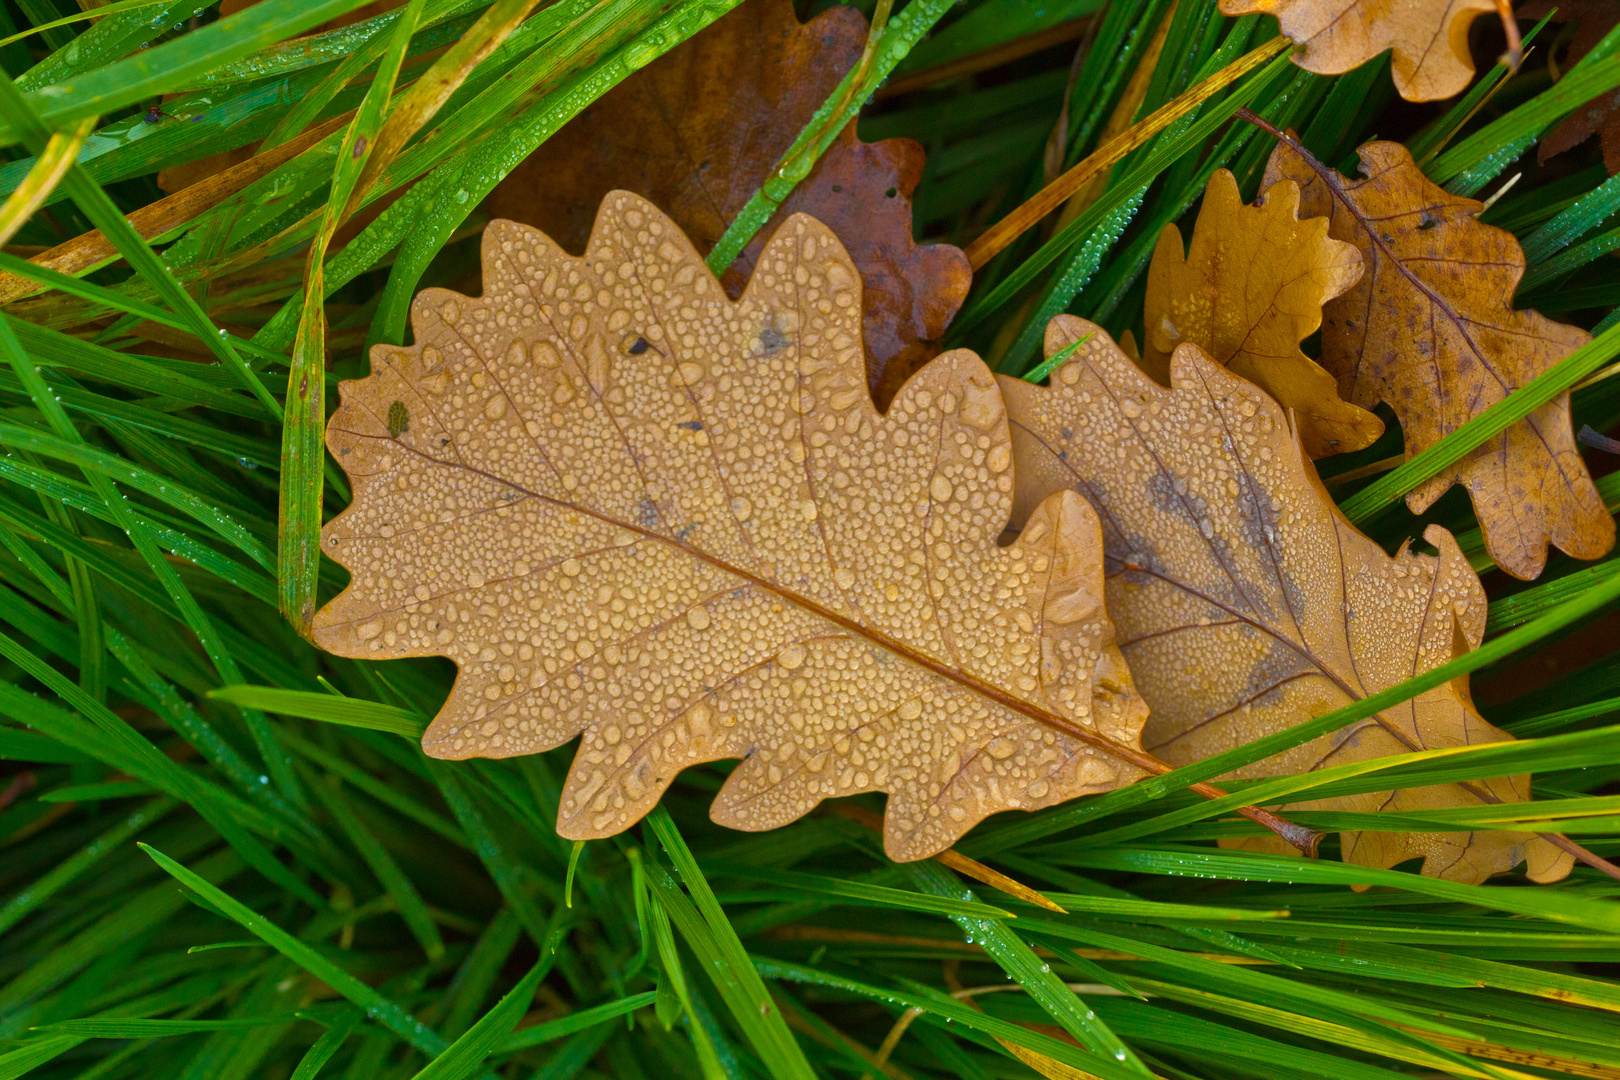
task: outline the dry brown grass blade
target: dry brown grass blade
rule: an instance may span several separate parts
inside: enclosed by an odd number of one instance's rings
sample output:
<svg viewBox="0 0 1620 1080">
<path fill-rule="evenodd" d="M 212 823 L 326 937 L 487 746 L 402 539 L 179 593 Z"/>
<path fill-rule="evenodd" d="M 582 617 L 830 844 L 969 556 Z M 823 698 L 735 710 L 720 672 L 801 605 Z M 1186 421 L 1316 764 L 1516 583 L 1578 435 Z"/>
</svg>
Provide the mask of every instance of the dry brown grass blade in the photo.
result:
<svg viewBox="0 0 1620 1080">
<path fill-rule="evenodd" d="M 1564 1075 L 1591 1078 L 1595 1080 L 1620 1080 L 1620 1069 L 1613 1066 L 1566 1056 L 1555 1055 L 1401 1025 L 1395 1025 L 1437 1046 L 1466 1055 L 1515 1064 Z M 1537 1080 L 1543 1073 L 1525 1073 L 1514 1070 L 1502 1070 L 1517 1078 Z M 1482 1069 L 1473 1075 L 1489 1078 L 1493 1074 Z"/>
<path fill-rule="evenodd" d="M 1500 0 L 1219 0 L 1221 13 L 1232 16 L 1266 14 L 1276 16 L 1281 34 L 1302 47 L 1295 61 L 1306 70 L 1327 76 L 1350 71 L 1387 50 L 1392 50 L 1392 74 L 1397 91 L 1408 101 L 1429 101 L 1449 98 L 1463 91 L 1475 72 L 1468 44 L 1468 30 L 1474 19 L 1483 14 L 1497 12 Z M 1518 35 L 1511 30 L 1510 44 Z M 1511 16 L 1503 19 L 1511 27 Z"/>
<path fill-rule="evenodd" d="M 540 0 L 498 0 L 478 22 L 436 59 L 428 71 L 415 81 L 391 110 L 376 137 L 375 142 L 339 218 L 347 219 L 363 201 L 376 180 L 415 133 L 431 119 L 474 70 L 514 31 L 537 5 Z"/>
<path fill-rule="evenodd" d="M 968 877 L 1032 904 L 1060 914 L 1068 914 L 1066 910 L 1037 890 L 952 849 L 947 849 L 932 856 L 944 865 Z M 883 817 L 853 804 L 840 804 L 829 806 L 827 810 L 881 833 L 883 828 Z"/>
<path fill-rule="evenodd" d="M 150 241 L 180 227 L 304 151 L 330 133 L 345 126 L 354 116 L 352 112 L 323 121 L 291 141 L 211 176 L 202 181 L 144 207 L 128 215 L 129 222 L 144 239 Z M 76 277 L 120 257 L 116 248 L 98 229 L 75 237 L 34 257 L 30 261 L 45 268 Z M 39 290 L 41 286 L 27 278 L 0 272 L 0 305 L 5 305 Z"/>
<path fill-rule="evenodd" d="M 1026 231 L 1034 226 L 1088 183 L 1181 117 L 1245 75 L 1266 63 L 1290 47 L 1288 40 L 1278 37 L 1263 44 L 1186 91 L 1093 152 L 974 240 L 965 250 L 972 268 L 977 270 Z"/>
<path fill-rule="evenodd" d="M 1135 117 L 1146 97 L 1174 16 L 1175 4 L 1165 13 L 1139 60 L 1098 140 L 1099 145 L 1105 145 L 1130 128 Z M 1054 223 L 1054 230 L 1065 226 L 1093 203 L 1106 188 L 1112 167 L 1094 176 L 1066 200 L 1061 213 Z M 1009 330 L 1016 334 L 1018 327 L 1009 326 Z M 1024 320 L 1012 320 L 1021 326 Z"/>
<path fill-rule="evenodd" d="M 1186 765 L 1297 724 L 1443 664 L 1482 641 L 1487 601 L 1476 576 L 1449 533 L 1434 525 L 1424 534 L 1440 555 L 1387 554 L 1338 513 L 1278 404 L 1191 345 L 1181 345 L 1172 360 L 1170 389 L 1150 380 L 1096 325 L 1064 315 L 1047 327 L 1047 356 L 1080 343 L 1046 388 L 1003 378 L 1013 430 L 1021 509 L 1059 490 L 1076 490 L 1092 501 L 1104 523 L 1108 581 L 1107 604 L 1134 676 L 1151 709 L 1143 743 L 1165 760 Z M 1325 763 L 1348 763 L 1423 749 L 1509 740 L 1478 715 L 1460 678 L 1368 719 L 1239 771 L 1240 778 L 1304 773 Z M 1554 880 L 1567 874 L 1574 860 L 1557 840 L 1508 831 L 1344 834 L 1344 860 L 1383 868 L 1422 856 L 1425 874 L 1473 883 L 1527 861 L 1534 880 Z M 1299 809 L 1411 810 L 1527 800 L 1530 779 L 1520 776 L 1294 803 Z M 1266 837 L 1247 845 L 1283 850 Z"/>
<path fill-rule="evenodd" d="M 53 134 L 29 173 L 0 206 L 0 247 L 4 246 L 41 205 L 74 164 L 80 149 L 97 122 L 97 117 L 86 117 L 71 129 Z"/>
<path fill-rule="evenodd" d="M 994 1037 L 1000 1045 L 1030 1068 L 1049 1080 L 1101 1080 L 1097 1076 L 1002 1038 Z M 872 1058 L 881 1067 L 887 1060 L 913 1022 L 922 1015 L 922 1010 L 912 1007 L 898 1017 Z M 951 997 L 977 1009 L 976 997 L 991 993 L 1023 992 L 1023 987 L 1016 985 L 998 984 L 963 988 L 952 978 L 947 981 L 951 988 Z M 1026 1025 L 1030 1028 L 1075 1045 L 1080 1045 L 1067 1031 L 1054 1025 Z M 1088 984 L 1071 983 L 1067 986 L 1076 993 L 1119 993 L 1112 988 Z M 948 967 L 954 966 L 956 961 L 950 961 Z"/>
<path fill-rule="evenodd" d="M 327 444 L 355 482 L 354 503 L 324 529 L 323 550 L 351 570 L 353 584 L 314 619 L 315 641 L 335 653 L 373 658 L 444 654 L 461 668 L 454 692 L 423 738 L 429 753 L 448 758 L 529 754 L 584 736 L 562 796 L 558 830 L 575 839 L 615 835 L 649 810 L 682 767 L 740 756 L 712 811 L 717 822 L 754 831 L 790 823 L 828 797 L 887 790 L 885 849 L 900 862 L 937 854 L 990 812 L 1044 807 L 1169 768 L 1131 746 L 1144 715 L 1101 608 L 1101 554 L 1097 521 L 1081 499 L 1065 493 L 1037 512 L 1016 545 L 999 548 L 1013 487 L 1003 401 L 987 368 L 969 352 L 948 353 L 917 374 L 881 416 L 866 391 L 856 270 L 826 226 L 799 214 L 776 230 L 741 301 L 729 301 L 683 234 L 648 202 L 619 191 L 606 199 L 584 259 L 569 257 L 536 230 L 496 221 L 484 233 L 484 296 L 476 299 L 429 289 L 413 305 L 414 348 L 377 347 L 370 377 L 345 384 Z"/>
<path fill-rule="evenodd" d="M 1149 268 L 1144 313 L 1146 334 L 1140 366 L 1162 384 L 1168 384 L 1171 353 L 1183 342 L 1197 345 L 1218 362 L 1262 388 L 1294 414 L 1305 449 L 1313 458 L 1364 449 L 1383 433 L 1384 425 L 1373 413 L 1341 399 L 1336 379 L 1302 352 L 1298 345 L 1320 328 L 1324 302 L 1349 290 L 1362 274 L 1362 257 L 1353 245 L 1329 238 L 1327 217 L 1299 219 L 1299 188 L 1291 182 L 1276 183 L 1253 205 L 1244 204 L 1233 175 L 1222 168 L 1210 177 L 1188 251 L 1175 224 L 1164 227 Z"/>
</svg>

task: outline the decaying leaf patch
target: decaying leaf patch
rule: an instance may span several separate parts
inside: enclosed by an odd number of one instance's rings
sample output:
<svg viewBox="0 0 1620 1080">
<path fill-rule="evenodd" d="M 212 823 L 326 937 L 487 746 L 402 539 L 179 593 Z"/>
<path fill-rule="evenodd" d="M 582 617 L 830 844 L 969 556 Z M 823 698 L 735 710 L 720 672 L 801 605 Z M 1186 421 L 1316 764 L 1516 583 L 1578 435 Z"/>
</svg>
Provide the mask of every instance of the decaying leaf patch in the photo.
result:
<svg viewBox="0 0 1620 1080">
<path fill-rule="evenodd" d="M 1330 218 L 1329 235 L 1359 248 L 1366 270 L 1354 288 L 1325 304 L 1321 364 L 1338 377 L 1342 397 L 1365 408 L 1386 400 L 1402 421 L 1407 456 L 1414 455 L 1528 382 L 1589 340 L 1587 332 L 1511 306 L 1526 261 L 1513 234 L 1478 222 L 1482 203 L 1445 192 L 1425 177 L 1402 145 L 1375 141 L 1360 148 L 1364 180 L 1348 180 L 1280 143 L 1267 167 L 1266 186 L 1288 178 L 1301 185 L 1300 213 Z M 1498 566 L 1516 577 L 1533 578 L 1542 571 L 1549 541 L 1576 558 L 1597 559 L 1614 545 L 1615 527 L 1576 448 L 1566 393 L 1490 440 L 1406 496 L 1409 509 L 1419 514 L 1456 482 L 1466 485 L 1481 524 L 1487 549 Z"/>
<path fill-rule="evenodd" d="M 485 204 L 491 214 L 537 226 L 571 252 L 582 251 L 598 206 L 611 189 L 632 190 L 662 207 L 705 254 L 716 243 L 808 121 L 860 57 L 868 30 L 857 9 L 835 5 L 801 26 L 789 0 L 755 0 L 738 8 L 620 84 L 546 142 L 497 187 Z M 739 296 L 770 234 L 795 212 L 807 213 L 832 227 L 864 279 L 864 338 L 870 385 L 885 405 L 902 382 L 938 352 L 938 341 L 971 285 L 971 268 L 961 250 L 947 244 L 919 245 L 913 241 L 911 196 L 923 173 L 924 151 L 913 139 L 896 138 L 868 144 L 859 140 L 851 123 L 722 279 L 730 297 Z"/>
<path fill-rule="evenodd" d="M 1344 74 L 1387 50 L 1392 50 L 1392 75 L 1397 90 L 1407 101 L 1429 101 L 1453 97 L 1465 88 L 1475 72 L 1467 40 L 1469 28 L 1476 16 L 1496 10 L 1493 0 L 1220 0 L 1219 9 L 1226 15 L 1270 14 L 1277 18 L 1280 32 L 1302 48 L 1295 61 L 1308 71 L 1326 75 Z"/>
<path fill-rule="evenodd" d="M 1270 187 L 1257 206 L 1245 206 L 1233 175 L 1225 169 L 1214 172 L 1206 189 L 1188 252 L 1174 223 L 1163 229 L 1149 269 L 1145 306 L 1146 346 L 1141 366 L 1160 382 L 1168 385 L 1170 358 L 1178 344 L 1193 343 L 1220 363 L 1259 386 L 1296 414 L 1304 446 L 1313 458 L 1366 448 L 1382 434 L 1384 425 L 1374 414 L 1339 399 L 1337 380 L 1300 350 L 1300 343 L 1320 328 L 1323 302 L 1348 290 L 1361 274 L 1361 256 L 1352 245 L 1328 238 L 1327 217 L 1298 219 L 1299 187 L 1289 180 Z"/>
<path fill-rule="evenodd" d="M 1162 387 L 1139 370 L 1098 326 L 1062 315 L 1046 330 L 1047 355 L 1087 338 L 1044 388 L 1003 377 L 1013 437 L 1020 517 L 1066 489 L 1085 495 L 1103 522 L 1107 606 L 1137 685 L 1151 708 L 1143 745 L 1173 765 L 1189 764 L 1297 724 L 1432 669 L 1481 642 L 1487 603 L 1477 578 L 1449 533 L 1434 525 L 1424 534 L 1441 554 L 1388 556 L 1337 512 L 1277 403 L 1191 345 L 1179 346 L 1170 363 L 1171 388 Z M 1477 715 L 1461 678 L 1360 723 L 1249 767 L 1240 777 L 1288 774 L 1416 750 L 1509 739 Z M 1425 874 L 1474 883 L 1527 859 L 1532 878 L 1551 881 L 1567 873 L 1572 860 L 1544 839 L 1516 832 L 1412 833 L 1342 833 L 1346 860 L 1385 868 L 1421 856 Z M 1373 812 L 1526 800 L 1528 776 L 1314 801 L 1296 806 Z"/>
<path fill-rule="evenodd" d="M 1012 456 L 1003 400 L 986 366 L 966 350 L 939 356 L 902 388 L 885 416 L 873 408 L 863 373 L 859 275 L 828 228 L 797 214 L 776 230 L 740 300 L 730 301 L 675 224 L 639 197 L 618 191 L 606 199 L 583 258 L 570 257 L 535 229 L 498 220 L 484 233 L 484 297 L 428 289 L 413 304 L 414 347 L 378 346 L 369 378 L 344 383 L 327 444 L 354 482 L 353 504 L 324 528 L 323 549 L 352 572 L 351 586 L 314 618 L 314 639 L 327 650 L 352 657 L 449 656 L 461 669 L 451 696 L 424 736 L 427 752 L 443 758 L 526 755 L 584 736 L 562 796 L 558 831 L 575 839 L 617 834 L 649 811 L 682 767 L 741 757 L 712 807 L 717 822 L 754 831 L 792 822 L 826 797 L 887 790 L 886 851 L 900 861 L 936 854 L 990 812 L 1044 806 L 1134 780 L 1138 770 L 1086 741 L 1135 748 L 1144 713 L 1102 607 L 1101 537 L 1094 512 L 1070 491 L 1035 507 L 1017 544 L 996 546 L 1013 504 Z"/>
</svg>

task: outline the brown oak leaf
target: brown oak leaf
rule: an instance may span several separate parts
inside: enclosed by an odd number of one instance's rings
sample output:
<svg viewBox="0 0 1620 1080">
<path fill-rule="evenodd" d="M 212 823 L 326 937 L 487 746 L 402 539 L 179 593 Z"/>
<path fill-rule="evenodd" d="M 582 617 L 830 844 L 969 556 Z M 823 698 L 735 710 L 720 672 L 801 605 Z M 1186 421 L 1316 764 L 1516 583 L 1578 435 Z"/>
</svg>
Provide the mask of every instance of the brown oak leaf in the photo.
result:
<svg viewBox="0 0 1620 1080">
<path fill-rule="evenodd" d="M 1346 292 L 1362 273 L 1361 256 L 1352 245 L 1328 238 L 1328 218 L 1298 219 L 1299 187 L 1288 180 L 1271 187 L 1256 206 L 1245 206 L 1232 173 L 1222 169 L 1212 174 L 1198 215 L 1189 252 L 1184 252 L 1181 234 L 1173 223 L 1163 229 L 1149 269 L 1145 306 L 1146 346 L 1141 366 L 1161 383 L 1168 384 L 1170 356 L 1179 343 L 1192 343 L 1230 369 L 1260 386 L 1296 415 L 1304 445 L 1313 458 L 1366 448 L 1380 436 L 1385 425 L 1374 414 L 1340 399 L 1336 379 L 1301 351 L 1298 344 L 1320 327 L 1323 301 Z"/>
<path fill-rule="evenodd" d="M 1134 678 L 1151 711 L 1143 739 L 1149 751 L 1178 766 L 1207 758 L 1388 688 L 1478 645 L 1485 626 L 1486 600 L 1477 578 L 1448 531 L 1432 525 L 1425 537 L 1441 551 L 1437 558 L 1404 550 L 1392 558 L 1339 515 L 1279 405 L 1190 344 L 1177 347 L 1168 389 L 1141 372 L 1098 326 L 1061 315 L 1046 330 L 1048 356 L 1084 338 L 1073 357 L 1054 372 L 1048 389 L 1002 378 L 1013 436 L 1019 516 L 1058 491 L 1084 494 L 1103 522 L 1107 606 Z M 1239 771 L 1239 778 L 1290 774 L 1417 750 L 1507 740 L 1473 709 L 1464 679 L 1457 679 L 1374 717 Z M 1341 833 L 1345 860 L 1384 868 L 1421 856 L 1425 874 L 1473 883 L 1528 859 L 1530 876 L 1545 881 L 1565 875 L 1572 861 L 1546 840 L 1522 832 L 1362 833 Z M 1419 810 L 1528 798 L 1527 776 L 1294 803 L 1289 809 Z"/>
<path fill-rule="evenodd" d="M 1267 167 L 1266 184 L 1292 178 L 1301 188 L 1301 214 L 1329 216 L 1329 236 L 1354 244 L 1362 254 L 1366 272 L 1351 290 L 1325 304 L 1321 364 L 1338 377 L 1342 397 L 1365 408 L 1386 400 L 1402 422 L 1407 456 L 1414 455 L 1528 382 L 1590 339 L 1587 332 L 1511 306 L 1526 261 L 1514 235 L 1477 221 L 1483 204 L 1447 193 L 1423 176 L 1404 146 L 1376 141 L 1360 148 L 1364 179 L 1352 181 L 1280 144 Z M 1535 411 L 1407 495 L 1407 505 L 1420 514 L 1454 483 L 1467 486 L 1490 554 L 1498 566 L 1516 577 L 1532 579 L 1542 571 L 1549 541 L 1576 558 L 1595 559 L 1612 548 L 1616 529 L 1576 448 L 1567 393 Z"/>
<path fill-rule="evenodd" d="M 1326 75 L 1344 74 L 1387 50 L 1392 50 L 1392 76 L 1397 90 L 1407 101 L 1427 101 L 1448 98 L 1464 90 L 1475 72 L 1468 44 L 1468 30 L 1475 17 L 1495 10 L 1494 0 L 1220 0 L 1219 9 L 1225 15 L 1271 14 L 1277 18 L 1281 34 L 1302 47 L 1295 61 L 1308 71 Z"/>
<path fill-rule="evenodd" d="M 485 203 L 491 214 L 535 225 L 572 253 L 582 251 L 598 204 L 613 189 L 631 189 L 663 208 L 705 253 L 713 246 L 846 72 L 858 61 L 866 36 L 865 21 L 856 9 L 837 5 L 801 26 L 789 0 L 751 0 L 626 80 L 553 136 L 501 183 Z M 732 298 L 739 295 L 771 233 L 794 212 L 805 212 L 832 227 L 864 279 L 864 325 L 869 384 L 882 405 L 908 376 L 938 352 L 938 340 L 968 293 L 972 270 L 961 250 L 951 245 L 916 245 L 911 234 L 911 196 L 923 172 L 924 151 L 914 140 L 899 138 L 864 144 L 851 123 L 723 277 Z"/>
<path fill-rule="evenodd" d="M 1611 90 L 1582 105 L 1539 140 L 1537 160 L 1541 163 L 1582 143 L 1595 134 L 1599 136 L 1605 166 L 1611 175 L 1620 174 L 1620 90 Z M 1566 67 L 1573 67 L 1620 22 L 1620 0 L 1533 0 L 1515 13 L 1519 19 L 1538 19 L 1551 15 L 1556 22 L 1576 23 L 1564 60 Z"/>
<path fill-rule="evenodd" d="M 350 570 L 352 584 L 314 619 L 316 643 L 351 657 L 450 656 L 460 669 L 450 697 L 423 737 L 426 751 L 441 758 L 528 755 L 584 735 L 561 799 L 558 830 L 572 839 L 614 835 L 648 812 L 680 769 L 708 760 L 742 758 L 713 803 L 715 821 L 751 831 L 787 824 L 828 797 L 887 790 L 886 851 L 901 861 L 938 853 L 990 812 L 1037 808 L 1129 782 L 1140 773 L 1095 743 L 1134 751 L 1144 714 L 1101 604 L 1101 538 L 1094 512 L 1071 492 L 1040 505 L 1016 545 L 996 545 L 1013 505 L 1011 454 L 1003 400 L 985 364 L 965 350 L 938 357 L 908 382 L 882 416 L 872 405 L 863 375 L 858 274 L 824 225 L 797 214 L 776 230 L 740 300 L 730 301 L 676 225 L 636 195 L 615 191 L 604 203 L 584 258 L 571 257 L 533 228 L 497 220 L 484 233 L 484 297 L 427 289 L 413 302 L 414 347 L 378 346 L 369 378 L 344 383 L 327 444 L 354 482 L 353 504 L 324 528 L 323 550 Z"/>
</svg>

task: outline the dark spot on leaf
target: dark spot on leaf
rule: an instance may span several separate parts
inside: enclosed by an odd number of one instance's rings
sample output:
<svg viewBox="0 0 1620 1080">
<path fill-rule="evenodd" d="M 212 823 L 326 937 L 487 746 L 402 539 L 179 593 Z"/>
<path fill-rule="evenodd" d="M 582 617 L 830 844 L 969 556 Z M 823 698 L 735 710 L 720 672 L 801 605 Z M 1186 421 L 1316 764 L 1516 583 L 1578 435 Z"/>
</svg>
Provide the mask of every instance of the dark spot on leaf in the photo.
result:
<svg viewBox="0 0 1620 1080">
<path fill-rule="evenodd" d="M 646 352 L 649 346 L 644 337 L 638 337 L 626 349 L 627 353 L 631 355 L 640 355 Z"/>
<path fill-rule="evenodd" d="M 1418 226 L 1419 231 L 1426 231 L 1432 229 L 1440 223 L 1438 219 L 1426 212 L 1425 211 L 1421 216 Z"/>
<path fill-rule="evenodd" d="M 680 423 L 677 426 L 683 429 L 696 432 L 703 430 L 703 424 L 699 421 L 694 420 Z"/>
<path fill-rule="evenodd" d="M 765 355 L 772 355 L 789 345 L 791 340 L 788 336 L 774 326 L 767 326 L 759 333 L 759 343 Z"/>
<path fill-rule="evenodd" d="M 831 185 L 831 190 L 836 193 L 842 192 L 842 186 L 838 184 Z"/>
<path fill-rule="evenodd" d="M 364 155 L 368 144 L 366 137 L 362 135 L 357 137 L 350 156 L 354 159 L 358 159 Z"/>
<path fill-rule="evenodd" d="M 391 438 L 397 439 L 404 433 L 409 430 L 409 421 L 408 410 L 402 401 L 396 400 L 390 406 L 386 420 L 388 432 Z"/>
<path fill-rule="evenodd" d="M 651 529 L 658 524 L 658 512 L 656 504 L 652 499 L 644 497 L 639 502 L 636 509 L 636 517 L 639 525 L 643 528 Z"/>
<path fill-rule="evenodd" d="M 885 192 L 885 198 L 895 198 L 897 195 L 897 187 L 890 187 Z"/>
</svg>

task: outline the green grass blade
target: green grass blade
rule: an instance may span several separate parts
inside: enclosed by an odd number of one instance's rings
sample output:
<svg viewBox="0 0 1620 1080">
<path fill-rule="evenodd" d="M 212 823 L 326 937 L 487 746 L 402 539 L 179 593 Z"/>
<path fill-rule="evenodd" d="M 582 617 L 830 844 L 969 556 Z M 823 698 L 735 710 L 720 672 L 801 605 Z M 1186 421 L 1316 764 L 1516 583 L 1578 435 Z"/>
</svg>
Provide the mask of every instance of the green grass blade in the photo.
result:
<svg viewBox="0 0 1620 1080">
<path fill-rule="evenodd" d="M 554 942 L 549 938 L 540 958 L 519 983 L 473 1026 L 417 1074 L 412 1080 L 464 1080 L 479 1068 L 484 1059 L 503 1045 L 530 1004 L 541 981 L 551 969 L 554 953 Z"/>
<path fill-rule="evenodd" d="M 645 820 L 669 856 L 713 942 L 714 955 L 710 972 L 740 1025 L 748 1032 L 755 1048 L 779 1080 L 813 1077 L 813 1071 L 770 996 L 697 863 L 668 812 L 659 805 Z M 664 894 L 666 904 L 672 899 Z"/>
<path fill-rule="evenodd" d="M 143 842 L 140 847 L 164 870 L 221 912 L 360 1008 L 370 1017 L 424 1053 L 436 1057 L 450 1045 L 404 1009 L 331 962 L 310 946 L 250 909 L 199 875 Z"/>
</svg>

